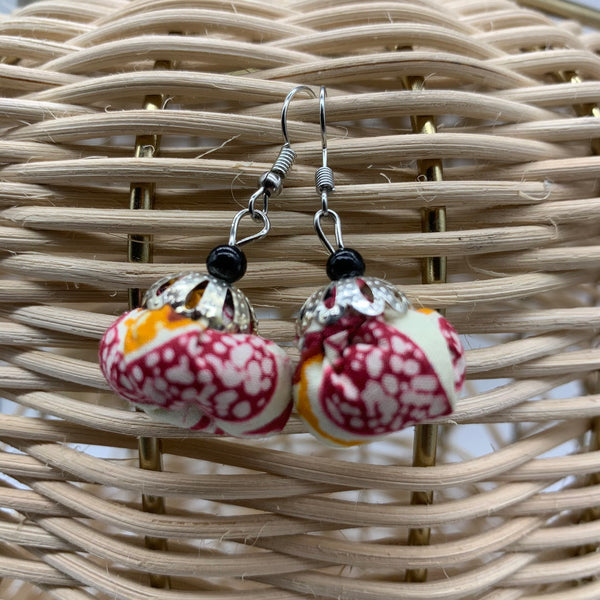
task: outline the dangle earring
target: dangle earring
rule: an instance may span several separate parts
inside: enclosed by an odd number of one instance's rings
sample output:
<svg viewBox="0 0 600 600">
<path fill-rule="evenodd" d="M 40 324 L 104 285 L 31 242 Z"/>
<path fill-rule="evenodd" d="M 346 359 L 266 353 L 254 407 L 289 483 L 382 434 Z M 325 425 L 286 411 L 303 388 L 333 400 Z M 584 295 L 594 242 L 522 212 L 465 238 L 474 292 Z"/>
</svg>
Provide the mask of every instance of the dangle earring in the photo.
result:
<svg viewBox="0 0 600 600">
<path fill-rule="evenodd" d="M 326 92 L 323 86 L 320 93 L 320 119 L 322 140 L 323 164 L 316 172 L 316 186 L 323 204 L 314 217 L 314 226 L 319 238 L 330 254 L 326 269 L 331 283 L 315 292 L 305 303 L 298 316 L 297 337 L 301 358 L 294 376 L 293 392 L 297 412 L 313 435 L 325 443 L 338 446 L 350 446 L 376 440 L 387 434 L 452 412 L 454 402 L 464 382 L 465 371 L 464 352 L 456 332 L 444 317 L 432 310 L 413 308 L 405 296 L 395 287 L 383 280 L 365 276 L 365 263 L 357 251 L 344 246 L 339 215 L 328 206 L 328 195 L 334 191 L 333 171 L 327 166 L 325 103 Z M 333 223 L 335 248 L 324 232 L 322 223 L 326 218 Z"/>
<path fill-rule="evenodd" d="M 274 343 L 258 336 L 255 314 L 247 298 L 232 284 L 243 276 L 246 270 L 246 258 L 241 247 L 266 236 L 270 229 L 268 214 L 268 198 L 279 194 L 285 177 L 296 156 L 289 144 L 285 142 L 271 170 L 260 176 L 258 189 L 250 198 L 248 208 L 238 211 L 232 222 L 228 243 L 214 248 L 206 259 L 207 274 L 191 272 L 164 277 L 153 284 L 145 294 L 142 306 L 123 315 L 108 328 L 101 341 L 99 350 L 100 368 L 111 388 L 118 394 L 153 417 L 185 428 L 242 437 L 259 436 L 280 432 L 288 420 L 292 405 L 290 361 L 285 351 Z M 263 224 L 260 232 L 237 240 L 239 223 L 247 216 Z M 262 208 L 255 206 L 262 198 Z"/>
</svg>

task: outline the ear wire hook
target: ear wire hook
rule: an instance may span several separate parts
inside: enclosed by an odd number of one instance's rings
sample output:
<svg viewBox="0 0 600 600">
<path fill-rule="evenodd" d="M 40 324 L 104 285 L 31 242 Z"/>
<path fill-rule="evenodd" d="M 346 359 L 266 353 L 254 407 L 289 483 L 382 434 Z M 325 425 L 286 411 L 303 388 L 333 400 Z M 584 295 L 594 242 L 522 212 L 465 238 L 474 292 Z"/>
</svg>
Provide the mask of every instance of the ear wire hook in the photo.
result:
<svg viewBox="0 0 600 600">
<path fill-rule="evenodd" d="M 281 115 L 281 126 L 284 139 L 284 143 L 277 158 L 270 170 L 262 174 L 258 183 L 259 187 L 250 199 L 248 208 L 250 216 L 255 220 L 265 222 L 263 217 L 256 208 L 256 201 L 261 198 L 263 202 L 262 209 L 262 213 L 268 215 L 268 202 L 269 198 L 278 196 L 281 192 L 283 188 L 283 181 L 294 162 L 296 154 L 291 147 L 287 127 L 287 112 L 292 99 L 298 93 L 304 91 L 316 98 L 315 92 L 309 87 L 305 85 L 299 85 L 292 89 L 285 98 L 282 108 Z"/>
<path fill-rule="evenodd" d="M 258 188 L 249 199 L 248 208 L 240 210 L 234 217 L 231 227 L 228 245 L 233 246 L 240 246 L 265 237 L 270 230 L 271 225 L 268 216 L 268 202 L 270 197 L 278 196 L 282 192 L 284 179 L 294 162 L 296 155 L 290 144 L 287 127 L 287 112 L 292 99 L 298 93 L 304 91 L 316 98 L 316 93 L 309 87 L 305 85 L 299 85 L 292 89 L 285 98 L 281 113 L 281 124 L 284 142 L 278 156 L 270 170 L 261 175 L 258 182 Z M 256 222 L 262 223 L 263 227 L 259 232 L 239 240 L 237 238 L 240 222 L 245 216 L 249 216 Z M 262 209 L 257 208 L 256 203 L 262 199 Z"/>
<path fill-rule="evenodd" d="M 322 166 L 317 169 L 315 176 L 316 189 L 321 195 L 321 208 L 314 216 L 314 227 L 318 237 L 330 254 L 334 254 L 336 249 L 329 240 L 322 227 L 322 218 L 333 220 L 336 247 L 338 251 L 344 248 L 341 227 L 341 220 L 336 212 L 328 208 L 328 194 L 335 190 L 333 172 L 327 165 L 327 146 L 325 102 L 326 90 L 325 86 L 321 86 L 319 96 L 319 118 L 321 135 L 322 155 Z M 309 86 L 299 85 L 290 91 L 283 103 L 281 117 L 281 124 L 284 141 L 282 152 L 287 149 L 292 153 L 287 126 L 287 115 L 290 103 L 296 94 L 300 92 L 306 92 L 315 99 L 317 95 Z"/>
<path fill-rule="evenodd" d="M 321 209 L 317 211 L 314 217 L 314 228 L 320 240 L 328 251 L 332 254 L 344 248 L 341 226 L 341 221 L 339 215 L 328 207 L 328 195 L 335 190 L 333 170 L 327 165 L 327 144 L 326 121 L 325 100 L 327 95 L 325 86 L 321 86 L 319 98 L 319 111 L 321 135 L 322 147 L 322 166 L 318 168 L 315 174 L 315 183 L 317 192 L 321 194 Z M 328 239 L 323 229 L 321 222 L 323 218 L 327 218 L 333 221 L 335 238 L 337 251 Z"/>
<path fill-rule="evenodd" d="M 289 92 L 284 101 L 281 113 L 281 127 L 284 140 L 284 147 L 290 148 L 291 146 L 288 133 L 287 124 L 287 115 L 290 104 L 296 94 L 305 91 L 313 98 L 317 98 L 317 96 L 313 89 L 305 85 L 298 85 Z"/>
<path fill-rule="evenodd" d="M 326 120 L 325 101 L 327 94 L 325 86 L 321 86 L 320 90 L 319 101 L 319 115 L 321 135 L 322 145 L 322 159 L 323 167 L 327 167 L 327 143 Z"/>
<path fill-rule="evenodd" d="M 319 111 L 322 146 L 322 166 L 315 172 L 315 183 L 317 191 L 321 194 L 322 209 L 323 215 L 328 215 L 329 211 L 328 206 L 328 193 L 335 191 L 333 170 L 327 166 L 327 160 L 328 156 L 327 151 L 326 114 L 325 108 L 326 90 L 325 86 L 321 86 L 319 100 Z"/>
</svg>

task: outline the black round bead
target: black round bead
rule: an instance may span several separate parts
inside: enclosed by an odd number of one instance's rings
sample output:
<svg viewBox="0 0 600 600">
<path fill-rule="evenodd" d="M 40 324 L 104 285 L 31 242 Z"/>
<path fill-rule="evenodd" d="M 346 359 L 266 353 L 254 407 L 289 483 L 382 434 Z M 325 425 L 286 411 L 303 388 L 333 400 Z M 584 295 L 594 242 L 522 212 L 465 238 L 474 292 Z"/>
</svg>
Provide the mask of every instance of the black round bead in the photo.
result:
<svg viewBox="0 0 600 600">
<path fill-rule="evenodd" d="M 333 281 L 348 277 L 358 277 L 364 275 L 366 267 L 362 256 L 355 250 L 348 248 L 343 248 L 338 250 L 330 256 L 327 262 L 326 269 L 328 277 Z"/>
<path fill-rule="evenodd" d="M 239 247 L 230 245 L 221 245 L 214 248 L 209 254 L 206 261 L 207 269 L 210 275 L 223 280 L 230 284 L 240 279 L 245 274 L 247 266 L 247 261 L 244 253 Z"/>
</svg>

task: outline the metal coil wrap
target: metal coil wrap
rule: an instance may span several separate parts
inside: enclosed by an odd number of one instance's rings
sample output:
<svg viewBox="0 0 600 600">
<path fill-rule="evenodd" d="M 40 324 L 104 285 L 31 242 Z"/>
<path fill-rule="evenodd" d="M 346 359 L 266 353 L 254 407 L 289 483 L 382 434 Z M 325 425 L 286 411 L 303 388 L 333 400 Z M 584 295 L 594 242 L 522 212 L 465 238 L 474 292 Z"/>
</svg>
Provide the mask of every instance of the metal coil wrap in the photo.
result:
<svg viewBox="0 0 600 600">
<path fill-rule="evenodd" d="M 284 145 L 281 150 L 271 170 L 279 175 L 283 178 L 286 176 L 289 170 L 292 166 L 295 160 L 296 156 L 296 152 L 288 145 Z"/>
<path fill-rule="evenodd" d="M 316 171 L 315 176 L 315 183 L 317 191 L 321 194 L 324 190 L 329 192 L 335 190 L 334 181 L 334 177 L 333 172 L 331 168 L 327 166 L 322 166 Z"/>
</svg>

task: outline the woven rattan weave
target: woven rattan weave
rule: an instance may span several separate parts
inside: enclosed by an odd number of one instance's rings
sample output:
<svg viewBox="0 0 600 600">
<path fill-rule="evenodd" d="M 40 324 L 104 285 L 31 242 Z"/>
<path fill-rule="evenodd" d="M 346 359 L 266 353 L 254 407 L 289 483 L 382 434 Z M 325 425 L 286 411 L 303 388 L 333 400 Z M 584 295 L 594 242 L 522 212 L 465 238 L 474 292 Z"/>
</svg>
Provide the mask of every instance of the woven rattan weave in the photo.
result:
<svg viewBox="0 0 600 600">
<path fill-rule="evenodd" d="M 0 403 L 0 575 L 1 600 L 242 600 L 340 599 L 345 600 L 591 600 L 600 598 L 600 445 L 599 351 L 594 340 L 600 321 L 596 283 L 600 269 L 600 142 L 600 34 L 505 0 L 307 0 L 272 2 L 265 0 L 41 0 L 0 21 Z M 107 325 L 128 307 L 128 290 L 144 289 L 164 275 L 201 267 L 210 248 L 226 241 L 230 220 L 256 188 L 256 177 L 269 168 L 281 143 L 279 112 L 285 95 L 296 85 L 328 85 L 329 162 L 337 177 L 330 204 L 343 219 L 346 242 L 362 252 L 370 274 L 399 285 L 414 304 L 444 309 L 466 345 L 469 382 L 453 418 L 440 426 L 437 467 L 413 467 L 412 430 L 355 450 L 329 450 L 309 436 L 293 416 L 283 436 L 258 442 L 206 437 L 151 420 L 110 393 L 97 365 L 97 343 Z M 282 195 L 271 202 L 272 234 L 247 249 L 249 268 L 241 286 L 259 312 L 262 335 L 286 347 L 295 359 L 293 317 L 308 295 L 325 283 L 325 254 L 312 230 L 312 214 L 320 203 L 312 182 L 321 154 L 316 101 L 297 97 L 290 108 L 290 137 L 298 156 Z M 425 258 L 447 257 L 447 283 L 421 283 Z M 128 262 L 128 235 L 153 242 L 152 262 Z M 446 231 L 422 231 L 422 210 L 446 207 Z M 162 443 L 163 471 L 139 467 L 139 438 L 154 457 Z M 129 209 L 132 187 L 153 198 L 153 208 Z M 409 530 L 431 531 L 429 545 L 409 546 Z M 433 505 L 411 503 L 411 492 L 433 492 Z M 427 164 L 443 168 L 443 178 L 427 177 Z"/>
</svg>

